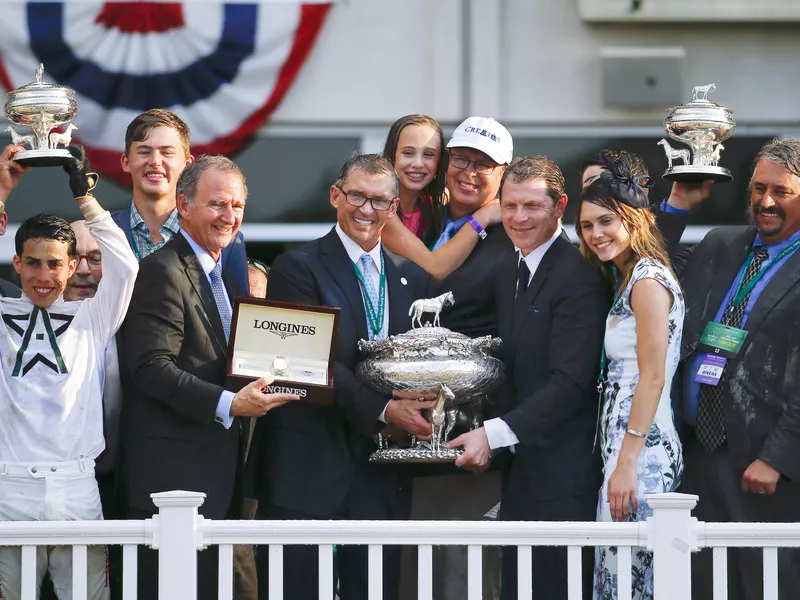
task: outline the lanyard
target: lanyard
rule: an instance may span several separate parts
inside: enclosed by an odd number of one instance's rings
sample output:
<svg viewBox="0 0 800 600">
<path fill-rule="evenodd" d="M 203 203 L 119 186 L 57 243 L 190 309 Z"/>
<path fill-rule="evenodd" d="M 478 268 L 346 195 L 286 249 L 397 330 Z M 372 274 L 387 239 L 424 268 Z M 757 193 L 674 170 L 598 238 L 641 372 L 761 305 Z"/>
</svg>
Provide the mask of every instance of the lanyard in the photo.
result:
<svg viewBox="0 0 800 600">
<path fill-rule="evenodd" d="M 754 250 L 749 254 L 742 271 L 742 276 L 739 281 L 736 291 L 726 314 L 729 319 L 731 317 L 736 307 L 738 307 L 751 292 L 758 282 L 772 265 L 776 264 L 799 247 L 800 247 L 800 237 L 786 247 L 772 260 L 763 265 L 759 271 L 752 278 L 746 285 L 742 286 L 744 277 L 754 258 Z"/>
<path fill-rule="evenodd" d="M 377 311 L 374 306 L 366 290 L 365 277 L 361 272 L 356 264 L 353 264 L 355 272 L 360 282 L 362 294 L 367 314 L 369 327 L 374 339 L 382 332 L 385 310 L 385 295 L 386 279 L 383 254 L 381 252 L 381 263 L 379 283 L 378 300 L 378 306 Z"/>
</svg>

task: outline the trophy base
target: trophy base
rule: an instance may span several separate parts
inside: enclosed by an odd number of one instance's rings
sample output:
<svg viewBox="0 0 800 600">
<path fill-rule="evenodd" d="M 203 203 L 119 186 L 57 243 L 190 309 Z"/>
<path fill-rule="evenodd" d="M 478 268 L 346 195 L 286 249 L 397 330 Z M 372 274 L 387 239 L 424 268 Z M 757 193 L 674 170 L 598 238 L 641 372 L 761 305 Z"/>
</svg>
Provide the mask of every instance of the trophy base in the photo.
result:
<svg viewBox="0 0 800 600">
<path fill-rule="evenodd" d="M 75 159 L 69 151 L 65 149 L 50 149 L 46 150 L 31 150 L 20 152 L 14 157 L 14 161 L 26 167 L 44 167 L 63 166 L 75 161 Z"/>
<path fill-rule="evenodd" d="M 675 181 L 687 183 L 701 183 L 707 180 L 712 180 L 716 182 L 727 182 L 732 180 L 733 178 L 729 170 L 723 167 L 688 165 L 679 165 L 668 169 L 664 174 L 663 178 L 671 181 Z"/>
<path fill-rule="evenodd" d="M 463 449 L 452 449 L 444 448 L 437 450 L 422 446 L 423 447 L 397 448 L 390 448 L 378 450 L 370 455 L 369 462 L 375 463 L 452 463 L 463 453 Z"/>
</svg>

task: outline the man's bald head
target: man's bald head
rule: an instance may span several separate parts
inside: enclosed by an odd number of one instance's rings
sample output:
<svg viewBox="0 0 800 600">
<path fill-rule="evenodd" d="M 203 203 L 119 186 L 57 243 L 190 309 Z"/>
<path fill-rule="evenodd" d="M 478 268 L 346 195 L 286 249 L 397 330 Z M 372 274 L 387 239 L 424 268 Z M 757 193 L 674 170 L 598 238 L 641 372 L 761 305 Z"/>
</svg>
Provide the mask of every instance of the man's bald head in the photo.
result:
<svg viewBox="0 0 800 600">
<path fill-rule="evenodd" d="M 68 301 L 76 301 L 94 297 L 99 283 L 102 277 L 102 270 L 101 251 L 96 241 L 89 231 L 84 219 L 70 223 L 76 235 L 76 256 L 78 263 L 73 276 L 68 280 L 64 295 L 64 299 Z"/>
</svg>

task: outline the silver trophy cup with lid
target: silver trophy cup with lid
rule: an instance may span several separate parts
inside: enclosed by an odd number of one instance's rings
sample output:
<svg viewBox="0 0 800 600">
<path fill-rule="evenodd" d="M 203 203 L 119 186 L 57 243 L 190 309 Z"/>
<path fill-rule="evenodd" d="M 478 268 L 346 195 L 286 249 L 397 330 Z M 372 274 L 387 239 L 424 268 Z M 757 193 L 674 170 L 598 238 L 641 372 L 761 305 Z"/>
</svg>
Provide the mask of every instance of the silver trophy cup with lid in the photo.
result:
<svg viewBox="0 0 800 600">
<path fill-rule="evenodd" d="M 705 180 L 730 181 L 732 176 L 729 170 L 718 165 L 720 153 L 725 148 L 721 143 L 731 137 L 735 128 L 732 110 L 709 101 L 707 95 L 716 89 L 715 83 L 693 87 L 693 97 L 691 101 L 669 109 L 664 124 L 665 129 L 670 138 L 689 146 L 689 148 L 673 148 L 667 140 L 663 139 L 658 142 L 664 149 L 668 162 L 668 169 L 663 175 L 665 179 L 690 183 L 701 182 Z"/>
<path fill-rule="evenodd" d="M 472 338 L 439 326 L 439 314 L 443 307 L 454 303 L 453 294 L 449 292 L 437 298 L 418 300 L 411 305 L 412 327 L 411 331 L 383 340 L 359 340 L 359 349 L 367 357 L 357 366 L 356 375 L 373 389 L 391 398 L 394 390 L 437 394 L 437 399 L 428 416 L 431 427 L 431 441 L 411 439 L 410 444 L 392 446 L 391 442 L 378 435 L 378 449 L 370 457 L 371 462 L 404 462 L 431 463 L 452 462 L 461 454 L 462 450 L 443 448 L 457 422 L 474 428 L 482 425 L 481 409 L 487 393 L 504 379 L 503 362 L 491 354 L 500 349 L 501 339 L 488 336 Z M 435 313 L 432 323 L 422 324 L 422 315 L 429 312 Z"/>
<path fill-rule="evenodd" d="M 28 146 L 29 150 L 20 152 L 14 157 L 15 161 L 25 166 L 37 167 L 48 166 L 62 166 L 75 159 L 66 148 L 71 142 L 71 134 L 77 127 L 69 122 L 77 115 L 77 103 L 74 98 L 74 90 L 42 81 L 44 67 L 40 64 L 35 75 L 35 81 L 6 94 L 5 114 L 10 122 L 28 128 L 32 133 L 20 133 L 12 125 L 5 128 L 10 133 L 14 144 Z M 64 132 L 52 131 L 66 124 Z"/>
</svg>

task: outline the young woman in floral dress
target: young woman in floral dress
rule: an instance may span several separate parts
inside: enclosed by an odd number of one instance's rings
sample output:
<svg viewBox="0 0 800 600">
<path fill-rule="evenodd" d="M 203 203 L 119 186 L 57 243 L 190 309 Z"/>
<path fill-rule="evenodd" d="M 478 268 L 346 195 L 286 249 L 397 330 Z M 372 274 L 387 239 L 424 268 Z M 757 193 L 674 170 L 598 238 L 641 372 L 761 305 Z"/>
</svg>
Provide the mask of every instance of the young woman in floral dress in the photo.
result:
<svg viewBox="0 0 800 600">
<path fill-rule="evenodd" d="M 663 241 L 650 212 L 641 174 L 633 173 L 621 161 L 608 166 L 582 193 L 577 230 L 582 254 L 604 272 L 615 291 L 615 300 L 608 315 L 600 379 L 603 385 L 599 423 L 599 446 L 604 462 L 604 480 L 599 496 L 598 521 L 643 521 L 652 514 L 646 498 L 650 494 L 676 491 L 683 469 L 682 451 L 671 409 L 670 392 L 672 380 L 678 365 L 685 308 L 682 292 L 670 268 Z M 601 547 L 596 550 L 594 593 L 595 600 L 617 600 L 617 573 L 616 548 Z M 641 547 L 632 549 L 632 587 L 635 600 L 653 599 L 653 573 L 652 554 Z"/>
</svg>

